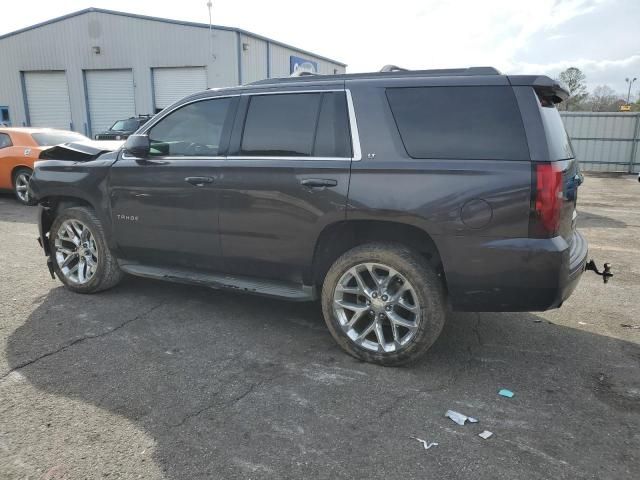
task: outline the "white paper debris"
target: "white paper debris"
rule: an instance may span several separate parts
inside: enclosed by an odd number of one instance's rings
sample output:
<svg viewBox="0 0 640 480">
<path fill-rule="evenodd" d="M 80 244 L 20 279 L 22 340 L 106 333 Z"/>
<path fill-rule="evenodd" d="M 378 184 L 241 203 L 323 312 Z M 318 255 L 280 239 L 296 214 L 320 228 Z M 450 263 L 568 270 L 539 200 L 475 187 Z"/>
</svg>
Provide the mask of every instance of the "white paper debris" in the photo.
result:
<svg viewBox="0 0 640 480">
<path fill-rule="evenodd" d="M 486 430 L 481 433 L 478 435 L 482 438 L 486 440 L 486 439 L 490 438 L 493 434 L 493 433 L 487 430 Z"/>
<path fill-rule="evenodd" d="M 462 426 L 467 420 L 471 423 L 477 423 L 478 419 L 471 417 L 469 417 L 461 413 L 452 410 L 448 410 L 445 414 L 445 417 L 448 417 L 456 423 Z"/>
<path fill-rule="evenodd" d="M 410 438 L 414 439 L 420 442 L 423 446 L 426 451 L 432 447 L 440 445 L 439 444 L 435 442 L 432 442 L 430 443 L 422 439 L 418 438 L 414 436 L 410 436 Z"/>
</svg>

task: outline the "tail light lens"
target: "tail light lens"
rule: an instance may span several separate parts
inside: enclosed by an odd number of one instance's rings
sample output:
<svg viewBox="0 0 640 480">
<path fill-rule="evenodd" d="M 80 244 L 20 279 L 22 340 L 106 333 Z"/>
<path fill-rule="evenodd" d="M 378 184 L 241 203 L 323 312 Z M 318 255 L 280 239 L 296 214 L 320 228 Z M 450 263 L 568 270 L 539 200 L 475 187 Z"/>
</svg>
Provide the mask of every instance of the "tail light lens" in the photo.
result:
<svg viewBox="0 0 640 480">
<path fill-rule="evenodd" d="M 532 198 L 532 209 L 530 221 L 530 233 L 532 237 L 541 238 L 547 238 L 555 236 L 559 231 L 562 202 L 563 177 L 561 169 L 555 163 L 537 163 L 533 165 L 534 175 Z"/>
</svg>

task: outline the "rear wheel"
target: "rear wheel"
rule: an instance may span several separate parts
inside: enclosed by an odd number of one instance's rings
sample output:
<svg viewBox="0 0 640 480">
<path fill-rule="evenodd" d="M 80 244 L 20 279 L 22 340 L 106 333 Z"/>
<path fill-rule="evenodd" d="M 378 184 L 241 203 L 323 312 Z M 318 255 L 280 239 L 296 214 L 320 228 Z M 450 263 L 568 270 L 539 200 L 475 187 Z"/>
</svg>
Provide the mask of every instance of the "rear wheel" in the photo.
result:
<svg viewBox="0 0 640 480">
<path fill-rule="evenodd" d="M 16 197 L 19 202 L 25 205 L 30 205 L 30 196 L 28 188 L 30 179 L 32 174 L 32 170 L 25 168 L 18 168 L 14 173 L 13 177 L 14 193 Z"/>
<path fill-rule="evenodd" d="M 331 267 L 325 278 L 322 295 L 323 313 L 330 332 L 341 347 L 348 353 L 362 360 L 388 366 L 398 365 L 413 361 L 423 355 L 439 336 L 445 322 L 445 305 L 443 285 L 434 270 L 422 256 L 401 245 L 381 243 L 372 243 L 356 247 L 342 255 Z"/>
<path fill-rule="evenodd" d="M 70 289 L 79 293 L 92 293 L 108 289 L 114 286 L 119 282 L 123 275 L 114 257 L 108 247 L 101 223 L 92 210 L 86 207 L 72 207 L 64 210 L 54 219 L 49 235 L 50 247 L 54 270 L 59 279 Z"/>
</svg>

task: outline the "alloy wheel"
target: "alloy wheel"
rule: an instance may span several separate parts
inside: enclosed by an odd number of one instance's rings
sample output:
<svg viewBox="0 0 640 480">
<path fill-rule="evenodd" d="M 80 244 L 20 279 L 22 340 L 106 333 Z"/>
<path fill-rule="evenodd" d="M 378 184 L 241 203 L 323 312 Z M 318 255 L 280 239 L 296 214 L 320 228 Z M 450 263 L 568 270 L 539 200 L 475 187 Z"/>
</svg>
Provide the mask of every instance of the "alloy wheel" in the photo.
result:
<svg viewBox="0 0 640 480">
<path fill-rule="evenodd" d="M 15 188 L 16 194 L 21 201 L 25 203 L 28 203 L 30 199 L 29 191 L 28 189 L 31 176 L 28 172 L 21 172 L 16 176 L 15 181 Z"/>
<path fill-rule="evenodd" d="M 352 267 L 343 274 L 334 290 L 333 303 L 334 313 L 343 331 L 355 344 L 370 351 L 386 353 L 395 352 L 408 344 L 416 335 L 421 319 L 421 309 L 415 289 L 405 277 L 393 268 L 379 263 L 362 263 Z"/>
<path fill-rule="evenodd" d="M 57 264 L 63 276 L 72 283 L 79 284 L 85 284 L 91 280 L 97 270 L 98 264 L 98 249 L 94 236 L 85 224 L 75 219 L 71 219 L 63 222 L 56 234 L 55 241 L 55 256 Z"/>
</svg>

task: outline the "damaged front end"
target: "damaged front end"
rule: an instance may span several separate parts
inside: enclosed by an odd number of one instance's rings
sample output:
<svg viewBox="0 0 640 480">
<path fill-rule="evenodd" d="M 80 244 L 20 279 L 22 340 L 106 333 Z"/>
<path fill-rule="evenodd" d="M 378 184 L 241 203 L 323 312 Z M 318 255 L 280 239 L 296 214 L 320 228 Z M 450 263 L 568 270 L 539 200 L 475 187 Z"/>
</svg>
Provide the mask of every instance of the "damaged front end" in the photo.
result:
<svg viewBox="0 0 640 480">
<path fill-rule="evenodd" d="M 55 146 L 41 152 L 29 184 L 29 190 L 33 204 L 39 204 L 38 221 L 39 234 L 38 242 L 47 258 L 47 266 L 52 278 L 55 278 L 49 238 L 49 232 L 59 210 L 73 206 L 90 206 L 97 214 L 108 211 L 108 198 L 106 182 L 109 169 L 117 158 L 118 151 L 124 142 L 92 141 L 84 141 L 63 144 Z"/>
</svg>

